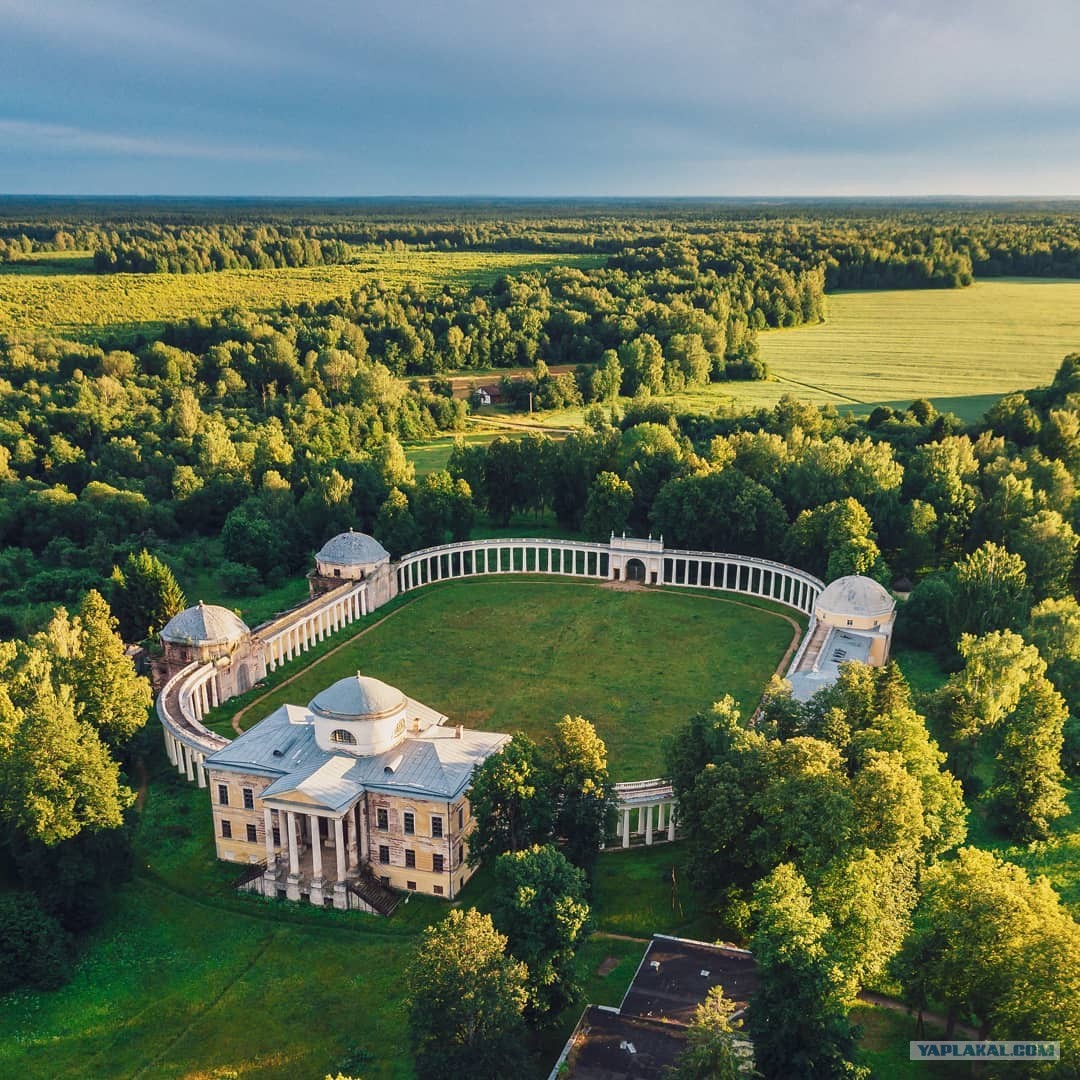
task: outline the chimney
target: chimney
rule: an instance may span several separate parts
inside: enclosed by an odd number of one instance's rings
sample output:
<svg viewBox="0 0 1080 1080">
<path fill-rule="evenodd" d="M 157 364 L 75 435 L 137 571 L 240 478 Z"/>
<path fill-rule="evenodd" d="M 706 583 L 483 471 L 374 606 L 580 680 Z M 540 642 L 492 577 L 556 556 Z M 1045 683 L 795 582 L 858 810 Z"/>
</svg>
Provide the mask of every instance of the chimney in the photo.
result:
<svg viewBox="0 0 1080 1080">
<path fill-rule="evenodd" d="M 463 735 L 463 724 L 459 723 L 455 725 L 455 739 L 461 739 Z"/>
</svg>

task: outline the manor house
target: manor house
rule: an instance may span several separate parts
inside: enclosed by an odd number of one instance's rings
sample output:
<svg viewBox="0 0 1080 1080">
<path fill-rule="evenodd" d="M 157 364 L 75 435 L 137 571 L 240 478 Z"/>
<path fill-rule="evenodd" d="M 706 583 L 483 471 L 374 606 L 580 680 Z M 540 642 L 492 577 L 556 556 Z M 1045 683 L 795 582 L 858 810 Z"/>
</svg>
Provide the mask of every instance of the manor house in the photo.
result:
<svg viewBox="0 0 1080 1080">
<path fill-rule="evenodd" d="M 341 908 L 358 908 L 386 914 L 398 900 L 394 890 L 422 892 L 453 899 L 471 874 L 467 863 L 468 837 L 474 826 L 467 795 L 474 767 L 509 742 L 510 736 L 444 725 L 447 716 L 377 679 L 358 674 L 340 680 L 318 693 L 306 707 L 285 704 L 205 760 L 218 858 L 255 866 L 246 887 L 264 895 Z"/>
</svg>

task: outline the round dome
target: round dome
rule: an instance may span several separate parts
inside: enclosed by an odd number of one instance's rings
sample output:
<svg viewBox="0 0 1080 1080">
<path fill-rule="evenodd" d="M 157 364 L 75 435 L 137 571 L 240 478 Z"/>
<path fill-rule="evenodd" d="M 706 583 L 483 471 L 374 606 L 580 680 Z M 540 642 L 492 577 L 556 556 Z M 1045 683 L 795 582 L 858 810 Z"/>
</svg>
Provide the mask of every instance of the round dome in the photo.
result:
<svg viewBox="0 0 1080 1080">
<path fill-rule="evenodd" d="M 350 531 L 338 535 L 327 541 L 317 554 L 316 559 L 320 562 L 348 566 L 366 565 L 375 564 L 389 559 L 389 554 L 375 538 L 367 534 Z"/>
<path fill-rule="evenodd" d="M 251 632 L 240 618 L 226 608 L 216 605 L 206 605 L 200 601 L 198 605 L 187 609 L 173 617 L 161 631 L 161 639 L 171 643 L 200 646 L 224 644 L 240 640 Z"/>
<path fill-rule="evenodd" d="M 406 704 L 406 698 L 402 691 L 374 678 L 358 675 L 341 679 L 317 694 L 309 704 L 309 708 L 316 716 L 338 721 L 375 720 L 386 718 L 403 710 Z"/>
<path fill-rule="evenodd" d="M 815 608 L 837 615 L 870 618 L 889 614 L 894 610 L 895 601 L 888 591 L 879 583 L 867 577 L 859 575 L 849 575 L 837 579 L 829 584 L 818 596 Z"/>
</svg>

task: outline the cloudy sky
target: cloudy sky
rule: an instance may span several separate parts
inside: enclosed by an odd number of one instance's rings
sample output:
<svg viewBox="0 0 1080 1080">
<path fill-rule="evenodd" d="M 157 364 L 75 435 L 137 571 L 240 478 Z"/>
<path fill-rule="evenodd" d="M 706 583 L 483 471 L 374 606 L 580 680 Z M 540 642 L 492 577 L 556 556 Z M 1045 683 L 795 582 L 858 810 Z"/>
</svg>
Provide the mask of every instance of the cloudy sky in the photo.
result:
<svg viewBox="0 0 1080 1080">
<path fill-rule="evenodd" d="M 692 195 L 1080 194 L 1080 2 L 1072 0 L 411 0 L 0 0 L 0 192 L 306 195 Z"/>
</svg>

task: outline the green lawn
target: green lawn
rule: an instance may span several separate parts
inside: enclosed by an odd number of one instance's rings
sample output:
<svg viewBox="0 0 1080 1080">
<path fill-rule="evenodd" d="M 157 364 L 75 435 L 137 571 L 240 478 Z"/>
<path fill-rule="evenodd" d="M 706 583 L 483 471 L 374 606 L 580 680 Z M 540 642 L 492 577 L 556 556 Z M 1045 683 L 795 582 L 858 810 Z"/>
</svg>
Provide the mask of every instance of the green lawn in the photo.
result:
<svg viewBox="0 0 1080 1080">
<path fill-rule="evenodd" d="M 971 1072 L 949 1062 L 910 1061 L 909 1042 L 917 1038 L 941 1039 L 945 1031 L 927 1022 L 922 1032 L 916 1033 L 916 1018 L 904 1013 L 877 1007 L 865 1006 L 853 1010 L 849 1019 L 862 1028 L 861 1046 L 866 1063 L 870 1065 L 875 1080 L 911 1080 L 939 1073 L 951 1072 L 952 1076 L 969 1076 Z"/>
<path fill-rule="evenodd" d="M 444 711 L 453 721 L 484 730 L 517 732 L 542 740 L 563 714 L 581 714 L 594 722 L 606 743 L 615 780 L 644 779 L 662 771 L 661 741 L 692 713 L 730 692 L 749 713 L 792 638 L 792 625 L 776 614 L 719 599 L 666 591 L 618 592 L 595 585 L 540 578 L 457 581 L 424 589 L 385 623 L 304 671 L 296 680 L 273 691 L 243 718 L 251 724 L 283 703 L 305 704 L 323 687 L 358 670 L 381 679 Z"/>
<path fill-rule="evenodd" d="M 590 267 L 603 263 L 603 256 L 537 253 L 519 254 L 477 252 L 363 252 L 353 264 L 266 270 L 233 270 L 203 274 L 126 274 L 98 275 L 87 272 L 85 260 L 67 259 L 74 272 L 65 272 L 64 261 L 53 258 L 40 263 L 22 262 L 0 266 L 0 333 L 55 335 L 92 341 L 106 334 L 151 333 L 170 321 L 215 313 L 233 305 L 266 312 L 283 303 L 317 302 L 347 294 L 367 282 L 378 279 L 395 288 L 414 281 L 429 288 L 443 283 L 464 286 L 492 282 L 498 275 L 560 265 Z"/>
</svg>

